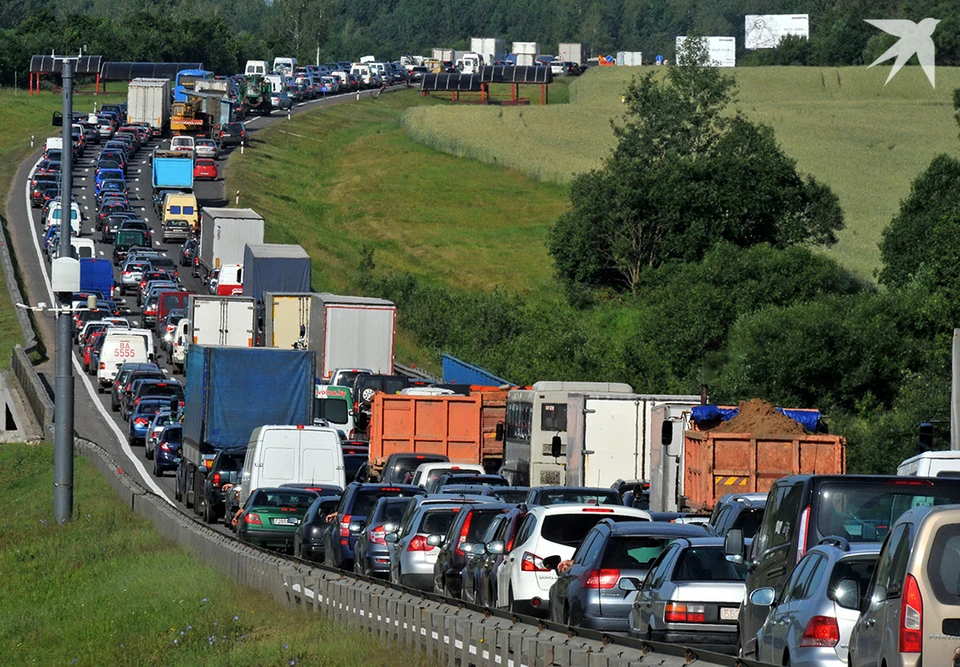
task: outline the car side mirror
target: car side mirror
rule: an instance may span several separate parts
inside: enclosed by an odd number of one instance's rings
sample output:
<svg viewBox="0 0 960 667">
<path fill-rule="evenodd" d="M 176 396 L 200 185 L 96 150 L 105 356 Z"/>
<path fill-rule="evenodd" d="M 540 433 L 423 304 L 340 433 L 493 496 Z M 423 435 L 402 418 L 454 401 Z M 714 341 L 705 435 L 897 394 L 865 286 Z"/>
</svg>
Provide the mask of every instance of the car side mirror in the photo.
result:
<svg viewBox="0 0 960 667">
<path fill-rule="evenodd" d="M 427 537 L 427 545 L 433 547 L 437 547 L 441 545 L 443 541 L 443 536 L 438 534 L 434 534 Z"/>
<path fill-rule="evenodd" d="M 846 609 L 854 610 L 859 608 L 860 602 L 860 586 L 857 580 L 849 578 L 844 578 L 839 581 L 832 594 L 838 605 Z"/>
<path fill-rule="evenodd" d="M 638 591 L 639 589 L 636 581 L 631 578 L 625 577 L 620 579 L 618 586 L 620 590 L 629 592 L 634 591 Z"/>
<path fill-rule="evenodd" d="M 396 532 L 387 532 L 384 537 L 384 540 L 388 543 L 396 543 L 398 540 L 398 536 Z"/>
<path fill-rule="evenodd" d="M 505 553 L 505 543 L 501 540 L 497 540 L 486 544 L 486 553 L 493 555 L 497 555 Z"/>
<path fill-rule="evenodd" d="M 478 556 L 486 554 L 486 546 L 482 543 L 475 543 L 468 545 L 464 545 L 464 547 L 470 546 L 469 554 L 470 553 Z M 466 548 L 463 549 L 466 551 Z"/>
<path fill-rule="evenodd" d="M 562 558 L 558 555 L 553 555 L 543 559 L 544 566 L 552 570 L 556 570 L 562 560 Z"/>
<path fill-rule="evenodd" d="M 750 594 L 749 599 L 752 604 L 759 607 L 768 607 L 772 605 L 776 596 L 775 590 L 770 587 L 764 587 L 755 590 Z"/>
<path fill-rule="evenodd" d="M 558 458 L 561 456 L 562 446 L 562 440 L 559 435 L 554 435 L 551 441 L 551 454 L 554 458 Z"/>
<path fill-rule="evenodd" d="M 504 423 L 499 421 L 496 425 L 495 439 L 498 441 L 504 441 Z"/>
<path fill-rule="evenodd" d="M 728 556 L 739 556 L 743 559 L 744 553 L 744 541 L 742 529 L 732 529 L 727 532 L 724 541 L 724 554 Z"/>
</svg>

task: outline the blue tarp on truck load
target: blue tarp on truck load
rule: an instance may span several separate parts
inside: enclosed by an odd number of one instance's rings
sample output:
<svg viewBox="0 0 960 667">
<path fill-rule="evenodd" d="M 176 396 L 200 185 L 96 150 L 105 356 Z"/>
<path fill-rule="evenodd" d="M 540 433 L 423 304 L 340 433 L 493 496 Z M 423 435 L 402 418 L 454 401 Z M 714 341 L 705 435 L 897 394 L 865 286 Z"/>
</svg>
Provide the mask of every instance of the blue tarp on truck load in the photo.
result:
<svg viewBox="0 0 960 667">
<path fill-rule="evenodd" d="M 191 345 L 187 353 L 183 440 L 205 451 L 246 446 L 252 431 L 260 425 L 311 425 L 314 387 L 314 352 L 268 348 L 219 347 Z"/>
<path fill-rule="evenodd" d="M 192 152 L 184 151 L 162 151 L 155 149 L 153 154 L 152 165 L 152 185 L 154 189 L 169 189 L 192 190 L 194 182 L 194 161 Z"/>
<path fill-rule="evenodd" d="M 301 246 L 293 244 L 265 244 L 251 245 L 247 244 L 244 251 L 243 296 L 253 296 L 258 303 L 263 301 L 264 293 L 280 293 L 289 292 L 302 293 L 311 292 L 311 258 Z"/>
<path fill-rule="evenodd" d="M 736 407 L 728 407 L 713 405 L 698 405 L 691 408 L 691 418 L 695 422 L 728 421 L 737 415 L 740 410 Z M 821 415 L 818 409 L 787 409 L 778 407 L 777 410 L 786 416 L 796 421 L 807 430 L 813 432 L 817 431 Z"/>
<path fill-rule="evenodd" d="M 453 384 L 487 386 L 498 387 L 504 385 L 513 385 L 513 383 L 498 377 L 483 368 L 468 363 L 445 353 L 442 357 L 442 378 L 444 383 Z"/>
<path fill-rule="evenodd" d="M 86 293 L 99 292 L 103 299 L 111 299 L 114 285 L 114 271 L 111 259 L 80 258 L 80 291 Z"/>
</svg>

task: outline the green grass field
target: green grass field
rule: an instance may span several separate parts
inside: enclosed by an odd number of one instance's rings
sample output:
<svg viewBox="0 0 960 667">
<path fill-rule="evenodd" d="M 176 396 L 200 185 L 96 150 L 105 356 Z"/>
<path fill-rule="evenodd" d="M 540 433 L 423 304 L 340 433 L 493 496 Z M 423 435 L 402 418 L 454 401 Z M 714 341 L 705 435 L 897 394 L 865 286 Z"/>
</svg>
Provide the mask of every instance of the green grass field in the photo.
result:
<svg viewBox="0 0 960 667">
<path fill-rule="evenodd" d="M 313 287 L 322 290 L 354 290 L 361 251 L 365 244 L 375 249 L 374 260 L 379 268 L 406 271 L 462 289 L 491 289 L 497 286 L 523 292 L 551 290 L 551 264 L 545 248 L 546 231 L 567 204 L 565 185 L 538 182 L 515 171 L 451 156 L 413 141 L 399 126 L 403 109 L 436 104 L 413 90 L 336 106 L 295 117 L 253 133 L 254 146 L 243 155 L 234 154 L 226 168 L 227 192 L 241 191 L 240 205 L 253 208 L 265 217 L 267 242 L 301 243 L 313 258 Z"/>
<path fill-rule="evenodd" d="M 960 87 L 960 69 L 939 67 L 937 71 L 937 89 L 932 89 L 919 67 L 906 67 L 885 87 L 888 67 L 827 69 L 809 68 L 745 68 L 734 70 L 740 89 L 738 106 L 749 118 L 771 125 L 786 152 L 797 160 L 799 167 L 829 184 L 840 198 L 848 223 L 831 255 L 866 278 L 879 266 L 878 242 L 882 231 L 897 211 L 900 200 L 908 194 L 911 182 L 940 151 L 960 155 L 951 101 L 953 89 Z M 514 169 L 543 181 L 567 183 L 573 175 L 599 166 L 615 144 L 609 121 L 622 114 L 621 94 L 631 78 L 641 70 L 630 68 L 593 68 L 571 86 L 568 105 L 506 108 L 446 105 L 408 110 L 402 120 L 409 135 L 418 141 L 448 153 Z"/>
<path fill-rule="evenodd" d="M 305 616 L 285 609 L 260 592 L 242 589 L 212 567 L 202 565 L 191 553 L 163 539 L 148 523 L 124 506 L 96 469 L 82 459 L 76 460 L 75 521 L 62 527 L 53 522 L 52 449 L 48 446 L 4 444 L 0 449 L 0 505 L 6 509 L 0 517 L 0 577 L 4 583 L 0 601 L 0 665 L 222 665 L 230 667 L 272 665 L 388 666 L 425 664 L 397 647 L 386 647 L 362 633 L 344 629 L 312 615 Z"/>
<path fill-rule="evenodd" d="M 30 137 L 34 135 L 36 147 L 42 146 L 46 137 L 60 134 L 61 128 L 51 126 L 53 112 L 62 109 L 62 96 L 46 91 L 32 98 L 27 91 L 4 88 L 0 90 L 0 164 L 0 201 L 5 202 L 8 196 L 22 196 L 22 193 L 10 193 L 9 188 L 19 166 L 35 149 L 30 147 Z M 23 343 L 23 334 L 9 295 L 4 274 L 0 270 L 0 368 L 8 368 L 13 347 L 18 343 Z M 74 109 L 80 111 L 92 111 L 95 100 L 98 104 L 117 102 L 125 99 L 125 94 L 112 93 L 108 95 L 75 95 L 74 100 Z M 0 209 L 0 219 L 8 225 L 4 211 Z"/>
</svg>

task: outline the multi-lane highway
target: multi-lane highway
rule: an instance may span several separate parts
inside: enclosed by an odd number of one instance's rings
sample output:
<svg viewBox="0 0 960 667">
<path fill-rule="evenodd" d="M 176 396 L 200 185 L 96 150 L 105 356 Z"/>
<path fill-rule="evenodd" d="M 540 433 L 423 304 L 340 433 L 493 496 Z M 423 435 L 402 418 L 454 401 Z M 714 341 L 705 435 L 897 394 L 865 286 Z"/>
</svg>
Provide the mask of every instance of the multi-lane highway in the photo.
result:
<svg viewBox="0 0 960 667">
<path fill-rule="evenodd" d="M 98 394 L 96 378 L 86 375 L 74 353 L 74 367 L 76 379 L 76 433 L 101 445 L 127 466 L 124 472 L 134 475 L 144 485 L 173 504 L 175 479 L 173 472 L 159 478 L 152 476 L 150 463 L 144 459 L 142 446 L 131 447 L 127 442 L 127 424 L 115 413 L 111 412 L 109 394 Z M 48 260 L 41 250 L 43 232 L 39 210 L 31 207 L 29 193 L 29 176 L 40 156 L 38 151 L 18 171 L 7 207 L 13 241 L 30 303 L 56 303 L 50 288 Z M 155 145 L 168 146 L 168 139 L 152 142 L 139 150 L 126 177 L 131 206 L 151 225 L 156 246 L 177 262 L 180 244 L 161 244 L 162 236 L 159 221 L 153 210 L 149 156 Z M 99 243 L 100 234 L 93 231 L 96 208 L 94 192 L 94 169 L 99 147 L 93 144 L 74 164 L 73 193 L 83 212 L 82 234 L 94 239 L 98 257 L 111 258 L 113 246 Z M 201 207 L 227 206 L 222 179 L 215 181 L 196 181 L 195 192 Z M 302 113 L 321 106 L 342 103 L 355 103 L 377 92 L 366 91 L 359 96 L 355 93 L 327 97 L 306 102 L 294 108 L 292 114 Z M 273 123 L 286 122 L 287 113 L 267 117 L 253 117 L 245 122 L 252 145 L 244 150 L 257 150 L 257 131 Z M 51 360 L 56 352 L 51 347 L 55 339 L 53 317 L 40 315 L 36 318 L 41 338 L 48 344 L 47 353 Z M 186 289 L 202 293 L 206 288 L 184 266 L 179 274 Z M 131 309 L 130 323 L 139 322 L 140 312 L 134 295 L 127 295 L 124 305 Z M 224 163 L 236 149 L 223 152 L 218 165 L 222 174 Z M 40 368 L 45 380 L 53 386 L 53 374 Z M 60 128 L 51 127 L 50 136 L 58 136 Z"/>
</svg>

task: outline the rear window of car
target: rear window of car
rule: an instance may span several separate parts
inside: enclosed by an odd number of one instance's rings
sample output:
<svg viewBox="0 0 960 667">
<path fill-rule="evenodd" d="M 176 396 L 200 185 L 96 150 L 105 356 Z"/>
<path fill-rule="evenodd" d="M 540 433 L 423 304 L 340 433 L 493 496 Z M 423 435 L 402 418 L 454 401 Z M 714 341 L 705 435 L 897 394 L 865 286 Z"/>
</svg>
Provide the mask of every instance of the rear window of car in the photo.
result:
<svg viewBox="0 0 960 667">
<path fill-rule="evenodd" d="M 162 433 L 162 438 L 168 442 L 173 442 L 177 443 L 182 442 L 182 426 L 176 425 L 178 426 L 167 426 Z"/>
<path fill-rule="evenodd" d="M 682 552 L 673 571 L 672 580 L 677 582 L 690 581 L 731 581 L 736 582 L 745 581 L 747 574 L 747 569 L 744 563 L 738 564 L 727 561 L 722 548 L 718 547 L 689 547 Z"/>
<path fill-rule="evenodd" d="M 762 522 L 764 513 L 764 508 L 746 508 L 735 519 L 731 527 L 742 530 L 744 538 L 750 538 L 754 537 Z"/>
<path fill-rule="evenodd" d="M 938 530 L 933 541 L 927 565 L 927 577 L 935 596 L 940 603 L 946 605 L 960 605 L 960 569 L 958 565 L 960 561 L 960 524 L 945 525 Z"/>
<path fill-rule="evenodd" d="M 556 514 L 545 517 L 541 531 L 541 538 L 565 546 L 576 547 L 580 544 L 587 532 L 595 526 L 601 519 L 610 519 L 615 522 L 624 521 L 634 521 L 641 520 L 637 517 L 603 513 L 579 513 L 575 514 Z"/>
<path fill-rule="evenodd" d="M 843 558 L 836 562 L 827 589 L 827 594 L 830 599 L 839 603 L 846 608 L 859 608 L 859 602 L 863 600 L 867 593 L 868 586 L 876 566 L 879 554 L 874 554 L 867 556 Z M 843 603 L 837 598 L 838 584 L 845 579 L 852 579 L 858 583 L 861 598 L 855 607 Z M 955 573 L 954 579 L 958 578 Z"/>
<path fill-rule="evenodd" d="M 175 295 L 167 294 L 162 297 L 162 302 L 159 306 L 163 309 L 171 309 L 179 307 L 183 299 Z"/>
<path fill-rule="evenodd" d="M 459 507 L 454 508 L 440 508 L 428 510 L 422 513 L 419 524 L 414 532 L 430 535 L 444 535 L 449 531 L 450 527 L 460 511 Z"/>
<path fill-rule="evenodd" d="M 820 486 L 817 513 L 817 528 L 823 536 L 839 535 L 851 542 L 878 542 L 883 540 L 896 520 L 906 511 L 914 507 L 935 506 L 960 503 L 960 480 L 940 479 L 936 481 L 894 479 L 886 482 L 845 484 L 825 482 Z"/>
<path fill-rule="evenodd" d="M 344 472 L 345 476 L 349 481 L 355 477 L 362 466 L 368 459 L 367 455 L 357 454 L 359 455 L 344 455 Z"/>
<path fill-rule="evenodd" d="M 244 455 L 239 456 L 221 456 L 219 463 L 219 469 L 223 471 L 237 471 L 242 469 L 244 461 Z"/>
<path fill-rule="evenodd" d="M 257 490 L 251 500 L 251 504 L 262 507 L 295 507 L 307 509 L 317 497 L 316 492 L 306 491 L 294 491 L 290 490 L 278 491 Z"/>
<path fill-rule="evenodd" d="M 612 490 L 608 493 L 602 491 L 592 492 L 584 492 L 571 489 L 569 490 L 560 490 L 544 492 L 539 495 L 538 504 L 545 506 L 561 504 L 581 504 L 604 505 L 622 505 L 621 499 L 616 491 Z"/>
<path fill-rule="evenodd" d="M 476 542 L 485 534 L 488 528 L 495 518 L 507 511 L 502 509 L 494 510 L 487 510 L 479 508 L 474 508 L 470 519 L 470 524 L 466 541 L 469 542 Z"/>
<path fill-rule="evenodd" d="M 379 498 L 386 497 L 409 497 L 417 494 L 409 490 L 404 490 L 388 491 L 378 488 L 358 491 L 355 497 L 353 505 L 349 513 L 353 515 L 367 516 L 371 512 Z"/>
</svg>

